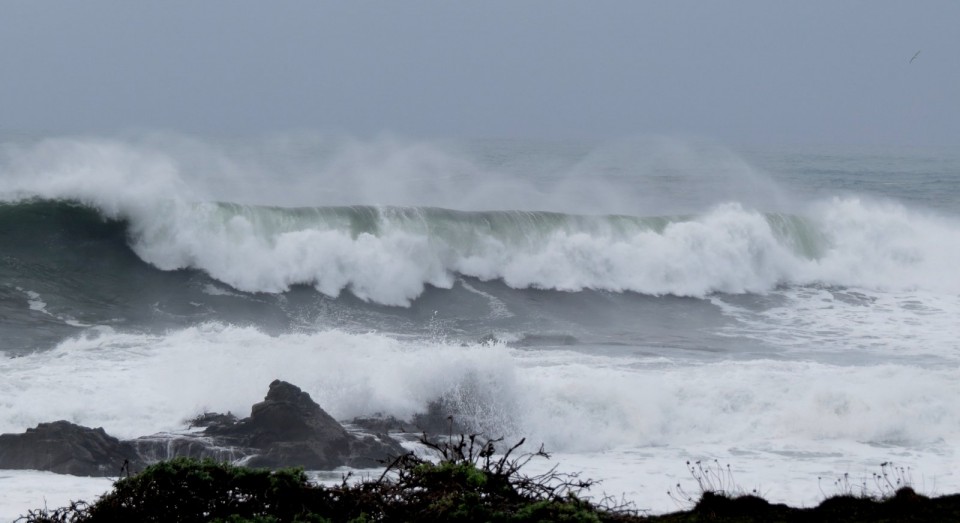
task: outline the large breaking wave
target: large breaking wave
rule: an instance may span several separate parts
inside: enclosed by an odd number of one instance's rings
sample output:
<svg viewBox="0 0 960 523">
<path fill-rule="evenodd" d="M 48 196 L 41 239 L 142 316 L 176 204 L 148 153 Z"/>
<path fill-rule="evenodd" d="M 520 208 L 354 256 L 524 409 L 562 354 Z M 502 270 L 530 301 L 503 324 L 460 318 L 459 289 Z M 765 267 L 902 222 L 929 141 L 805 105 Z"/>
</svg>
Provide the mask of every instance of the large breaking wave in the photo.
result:
<svg viewBox="0 0 960 523">
<path fill-rule="evenodd" d="M 237 289 L 249 292 L 282 292 L 295 285 L 309 285 L 332 297 L 346 290 L 360 298 L 387 305 L 407 305 L 429 286 L 451 288 L 457 275 L 501 280 L 511 287 L 576 291 L 587 289 L 701 297 L 713 293 L 765 292 L 779 285 L 817 283 L 885 289 L 891 288 L 960 289 L 954 267 L 960 258 L 960 228 L 945 219 L 918 215 L 894 204 L 870 204 L 853 198 L 820 203 L 818 215 L 802 216 L 759 212 L 735 203 L 721 205 L 697 215 L 677 217 L 591 216 L 526 211 L 464 212 L 436 208 L 358 207 L 282 208 L 219 203 L 160 200 L 151 208 L 111 213 L 103 209 L 91 210 L 71 202 L 26 200 L 2 205 L 3 228 L 34 226 L 37 231 L 20 231 L 22 242 L 59 230 L 58 220 L 85 227 L 80 234 L 112 235 L 111 241 L 125 241 L 142 260 L 163 270 L 198 269 Z"/>
<path fill-rule="evenodd" d="M 279 376 L 304 388 L 339 420 L 379 413 L 405 419 L 439 398 L 472 431 L 544 443 L 574 468 L 608 478 L 629 477 L 627 490 L 685 473 L 682 461 L 712 455 L 765 473 L 763 485 L 813 485 L 817 476 L 897 458 L 949 483 L 958 425 L 955 324 L 959 293 L 960 229 L 950 180 L 939 203 L 946 216 L 918 210 L 938 191 L 927 188 L 907 205 L 868 197 L 874 162 L 825 185 L 825 190 L 778 196 L 724 155 L 692 158 L 680 147 L 676 169 L 657 167 L 642 177 L 646 150 L 606 164 L 601 154 L 561 173 L 568 149 L 546 151 L 525 144 L 483 164 L 514 163 L 508 177 L 425 148 L 346 146 L 314 176 L 313 165 L 284 149 L 278 166 L 262 159 L 199 154 L 203 162 L 109 140 L 45 140 L 32 145 L 0 145 L 0 310 L 7 358 L 0 358 L 0 432 L 21 431 L 45 420 L 67 419 L 125 437 L 181 428 L 184 419 L 208 410 L 243 412 L 262 397 L 264 385 Z M 807 189 L 823 182 L 804 159 L 799 168 Z M 889 183 L 909 161 L 891 164 L 879 183 Z M 706 301 L 645 295 L 710 296 Z M 251 171 L 231 179 L 238 165 Z"/>
<path fill-rule="evenodd" d="M 21 228 L 25 214 L 40 231 L 15 236 L 26 243 L 58 227 L 51 220 L 81 221 L 93 230 L 114 223 L 114 240 L 126 242 L 141 260 L 163 270 L 196 269 L 241 291 L 275 293 L 306 284 L 331 297 L 347 291 L 364 300 L 389 305 L 407 306 L 430 286 L 449 289 L 458 275 L 501 280 L 511 287 L 577 291 L 585 289 L 701 297 L 713 293 L 761 293 L 783 285 L 816 283 L 877 289 L 930 289 L 960 292 L 960 223 L 954 218 L 924 214 L 894 202 L 874 201 L 851 196 L 795 205 L 787 212 L 770 211 L 753 198 L 731 196 L 682 213 L 585 213 L 572 201 L 560 212 L 536 212 L 539 200 L 529 200 L 517 210 L 459 212 L 454 190 L 444 196 L 445 207 L 413 205 L 309 206 L 292 207 L 234 203 L 241 198 L 224 200 L 230 181 L 194 175 L 189 181 L 172 158 L 148 148 L 137 148 L 107 141 L 50 141 L 29 147 L 0 149 L 3 185 L 0 192 L 6 231 Z M 415 166 L 429 165 L 438 186 L 444 169 L 464 169 L 422 153 Z M 716 185 L 703 190 L 701 178 L 678 180 L 670 194 L 718 190 Z M 631 179 L 607 183 L 627 194 Z M 267 187 L 272 173 L 261 173 L 257 187 Z M 382 169 L 401 162 L 392 157 L 376 166 Z M 394 180 L 387 184 L 395 193 L 401 185 Z M 366 178 L 364 185 L 375 186 L 376 179 Z M 597 194 L 578 187 L 587 198 Z M 73 205 L 89 213 L 68 211 Z M 360 156 L 378 156 L 362 150 Z"/>
</svg>

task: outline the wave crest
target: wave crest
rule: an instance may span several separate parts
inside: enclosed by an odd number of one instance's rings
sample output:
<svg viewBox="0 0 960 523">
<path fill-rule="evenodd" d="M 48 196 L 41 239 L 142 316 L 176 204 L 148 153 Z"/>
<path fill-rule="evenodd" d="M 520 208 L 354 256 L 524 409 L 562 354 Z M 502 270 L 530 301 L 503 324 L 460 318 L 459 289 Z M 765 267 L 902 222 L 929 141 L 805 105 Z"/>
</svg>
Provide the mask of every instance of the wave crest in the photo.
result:
<svg viewBox="0 0 960 523">
<path fill-rule="evenodd" d="M 674 217 L 588 216 L 525 211 L 465 212 L 423 207 L 356 207 L 284 208 L 161 200 L 151 207 L 128 208 L 124 215 L 128 243 L 141 259 L 163 270 L 198 269 L 227 284 L 247 292 L 282 292 L 295 285 L 309 285 L 332 297 L 347 289 L 361 299 L 387 305 L 408 305 L 429 286 L 451 288 L 457 275 L 503 280 L 510 287 L 578 291 L 586 289 L 702 297 L 711 293 L 765 292 L 783 284 L 819 283 L 880 288 L 960 289 L 952 269 L 960 259 L 958 229 L 949 220 L 920 215 L 895 204 L 871 204 L 853 198 L 822 202 L 811 217 L 757 212 L 736 203 L 720 205 L 700 215 Z"/>
</svg>

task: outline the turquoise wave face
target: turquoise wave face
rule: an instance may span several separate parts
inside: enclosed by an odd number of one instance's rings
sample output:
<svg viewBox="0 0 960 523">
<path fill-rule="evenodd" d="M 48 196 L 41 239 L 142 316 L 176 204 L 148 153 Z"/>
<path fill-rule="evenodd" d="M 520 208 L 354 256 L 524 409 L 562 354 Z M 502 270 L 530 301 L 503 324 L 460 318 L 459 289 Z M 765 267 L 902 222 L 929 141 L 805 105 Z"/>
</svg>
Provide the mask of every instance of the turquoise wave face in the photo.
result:
<svg viewBox="0 0 960 523">
<path fill-rule="evenodd" d="M 807 214 L 762 213 L 731 202 L 694 215 L 643 217 L 620 215 L 584 215 L 522 211 L 469 212 L 430 207 L 381 207 L 369 206 L 290 208 L 165 200 L 137 205 L 116 213 L 69 201 L 32 199 L 0 205 L 0 231 L 7 246 L 5 268 L 11 282 L 19 265 L 48 266 L 47 275 L 82 271 L 95 281 L 128 272 L 191 270 L 236 290 L 253 293 L 283 293 L 297 286 L 308 286 L 333 299 L 346 292 L 362 300 L 389 306 L 408 306 L 428 288 L 450 289 L 458 276 L 500 281 L 514 289 L 544 289 L 571 292 L 590 290 L 701 297 L 716 293 L 764 293 L 779 286 L 820 284 L 874 288 L 959 288 L 953 269 L 960 253 L 943 245 L 960 245 L 955 224 L 949 219 L 924 215 L 895 204 L 839 199 L 822 202 Z M 24 278 L 35 278 L 38 271 L 26 269 Z"/>
<path fill-rule="evenodd" d="M 457 311 L 457 329 L 473 340 L 504 330 L 533 333 L 521 342 L 532 343 L 555 318 L 556 328 L 565 333 L 571 312 L 586 325 L 605 325 L 614 319 L 645 317 L 644 336 L 658 338 L 669 319 L 658 312 L 671 307 L 650 308 L 642 297 L 627 293 L 614 300 L 598 297 L 592 286 L 624 285 L 608 280 L 616 269 L 617 244 L 627 245 L 635 235 L 661 238 L 671 226 L 695 223 L 696 217 L 589 216 L 520 211 L 466 212 L 435 208 L 357 207 L 284 208 L 247 206 L 225 203 L 182 206 L 187 219 L 175 220 L 161 213 L 113 219 L 96 209 L 73 201 L 32 199 L 0 205 L 0 241 L 5 247 L 0 258 L 0 327 L 7 341 L 2 350 L 15 352 L 47 347 L 93 326 L 158 331 L 209 321 L 251 325 L 275 333 L 329 321 L 331 325 L 375 325 L 390 332 L 429 331 L 432 311 Z M 250 256 L 234 258 L 236 271 L 249 271 L 259 256 L 271 257 L 259 275 L 287 277 L 297 271 L 296 263 L 310 263 L 336 248 L 340 257 L 299 279 L 283 279 L 284 287 L 270 292 L 231 285 L 218 266 L 201 256 L 180 267 L 161 269 L 138 251 L 151 240 L 174 251 L 185 247 L 177 233 L 213 240 L 185 245 L 220 253 L 240 248 Z M 539 276 L 557 281 L 555 286 L 520 283 L 526 265 L 520 256 L 560 272 Z M 804 222 L 790 216 L 759 217 L 760 224 L 770 221 L 788 234 Z M 144 222 L 165 225 L 164 231 L 182 242 L 164 244 Z M 436 284 L 425 283 L 423 272 L 400 270 L 411 266 L 417 269 L 440 267 Z M 525 305 L 559 289 L 553 298 L 533 309 Z M 322 288 L 323 279 L 339 277 L 342 287 Z M 603 254 L 605 246 L 613 246 L 613 253 Z M 638 261 L 622 255 L 625 264 Z M 566 333 L 577 344 L 581 338 Z"/>
<path fill-rule="evenodd" d="M 446 288 L 455 276 L 471 276 L 486 280 L 502 280 L 514 288 L 541 288 L 571 291 L 597 289 L 655 294 L 701 295 L 715 291 L 740 292 L 759 289 L 791 276 L 783 272 L 754 281 L 739 269 L 724 275 L 723 263 L 744 263 L 760 271 L 785 271 L 787 267 L 754 266 L 769 259 L 774 263 L 817 258 L 830 243 L 812 222 L 798 216 L 753 212 L 732 203 L 701 216 L 639 217 L 620 215 L 597 216 L 525 211 L 468 212 L 428 207 L 376 207 L 372 206 L 287 208 L 218 203 L 161 202 L 113 217 L 96 208 L 69 201 L 32 199 L 0 206 L 0 233 L 12 247 L 7 254 L 25 263 L 46 259 L 53 267 L 81 265 L 89 272 L 117 273 L 112 264 L 136 264 L 131 252 L 150 265 L 165 270 L 196 269 L 239 290 L 250 292 L 282 292 L 294 285 L 311 285 L 333 297 L 346 289 L 363 299 L 388 305 L 408 305 L 428 285 Z M 715 281 L 703 280 L 696 265 L 712 266 Z M 396 284 L 401 287 L 395 293 L 386 287 Z"/>
</svg>

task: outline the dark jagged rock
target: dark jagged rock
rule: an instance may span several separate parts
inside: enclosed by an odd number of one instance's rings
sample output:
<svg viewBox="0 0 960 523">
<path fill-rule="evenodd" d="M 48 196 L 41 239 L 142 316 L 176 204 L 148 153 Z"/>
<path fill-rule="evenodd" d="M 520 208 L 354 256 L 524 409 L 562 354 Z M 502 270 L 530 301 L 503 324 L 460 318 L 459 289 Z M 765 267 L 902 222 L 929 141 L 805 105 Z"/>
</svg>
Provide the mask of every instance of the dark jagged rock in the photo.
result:
<svg viewBox="0 0 960 523">
<path fill-rule="evenodd" d="M 131 441 L 144 461 L 151 463 L 181 457 L 187 457 L 197 459 L 211 459 L 224 462 L 234 462 L 256 453 L 257 449 L 241 448 L 221 442 L 210 436 L 193 431 L 182 433 L 162 433 L 141 437 Z M 235 426 L 239 419 L 231 413 L 226 414 L 206 412 L 188 421 L 189 429 L 203 428 L 209 430 L 225 429 Z"/>
<path fill-rule="evenodd" d="M 275 468 L 294 466 L 320 470 L 342 466 L 365 467 L 376 466 L 382 460 L 405 453 L 404 449 L 395 441 L 387 436 L 364 436 L 352 434 L 314 402 L 308 394 L 290 383 L 274 380 L 264 401 L 254 405 L 248 418 L 238 419 L 231 414 L 206 413 L 188 422 L 192 428 L 204 427 L 201 432 L 178 434 L 161 434 L 140 438 L 133 441 L 144 460 L 151 462 L 179 457 L 210 458 L 220 461 L 242 462 L 248 466 Z"/>
<path fill-rule="evenodd" d="M 50 423 L 43 423 L 21 434 L 0 434 L 0 469 L 31 469 L 83 476 L 119 476 L 124 463 L 137 471 L 143 466 L 133 445 L 108 435 L 102 428 L 94 429 L 77 425 L 66 421 L 57 421 Z"/>
<path fill-rule="evenodd" d="M 376 466 L 379 461 L 405 452 L 401 446 L 388 437 L 362 437 L 351 434 L 298 387 L 276 379 L 271 384 L 265 400 L 252 406 L 251 416 L 230 425 L 224 424 L 210 425 L 203 433 L 223 445 L 259 449 L 245 464 L 252 466 L 269 467 L 301 466 L 308 469 L 332 469 L 340 466 L 367 467 Z"/>
<path fill-rule="evenodd" d="M 33 469 L 88 476 L 120 476 L 120 466 L 127 462 L 132 472 L 141 471 L 145 464 L 178 457 L 209 458 L 219 461 L 242 462 L 248 466 L 275 468 L 298 466 L 306 469 L 327 470 L 342 466 L 359 467 L 375 467 L 382 461 L 407 452 L 396 441 L 385 435 L 359 435 L 349 432 L 299 388 L 286 382 L 275 380 L 271 385 L 265 400 L 252 406 L 250 418 L 238 419 L 231 414 L 206 413 L 190 421 L 190 427 L 201 431 L 156 434 L 124 442 L 106 434 L 102 428 L 93 429 L 62 421 L 41 424 L 21 434 L 0 434 L 0 469 Z"/>
<path fill-rule="evenodd" d="M 472 432 L 469 427 L 457 421 L 457 417 L 454 413 L 455 409 L 451 408 L 446 401 L 439 399 L 428 403 L 426 411 L 414 414 L 409 420 L 402 420 L 395 417 L 378 415 L 354 418 L 350 423 L 365 430 L 378 433 L 398 432 L 416 435 L 425 434 L 430 438 L 455 434 L 464 434 Z"/>
<path fill-rule="evenodd" d="M 201 435 L 191 434 L 156 434 L 135 439 L 130 442 L 136 449 L 140 458 L 149 463 L 172 459 L 178 457 L 187 457 L 197 459 L 210 459 L 223 462 L 235 462 L 257 452 L 256 449 L 239 448 L 231 446 L 222 446 L 215 439 Z"/>
<path fill-rule="evenodd" d="M 208 427 L 205 434 L 234 437 L 239 438 L 253 448 L 265 448 L 277 443 L 312 439 L 326 441 L 333 443 L 350 439 L 345 429 L 310 398 L 309 394 L 291 384 L 276 379 L 270 385 L 268 393 L 264 401 L 253 405 L 250 416 L 232 425 L 221 425 Z"/>
<path fill-rule="evenodd" d="M 453 409 L 442 400 L 438 400 L 429 402 L 426 412 L 416 414 L 411 420 L 410 424 L 415 427 L 418 431 L 426 433 L 429 435 L 450 435 L 470 432 L 469 428 L 459 423 L 458 423 Z"/>
<path fill-rule="evenodd" d="M 401 420 L 393 416 L 384 416 L 381 414 L 376 414 L 371 416 L 358 417 L 351 420 L 350 425 L 358 427 L 370 432 L 386 434 L 392 432 L 398 432 L 405 433 L 414 428 L 412 424 L 408 421 Z"/>
<path fill-rule="evenodd" d="M 229 426 L 235 424 L 238 420 L 238 418 L 229 412 L 225 414 L 206 412 L 189 421 L 189 427 L 191 428 L 217 426 Z"/>
</svg>

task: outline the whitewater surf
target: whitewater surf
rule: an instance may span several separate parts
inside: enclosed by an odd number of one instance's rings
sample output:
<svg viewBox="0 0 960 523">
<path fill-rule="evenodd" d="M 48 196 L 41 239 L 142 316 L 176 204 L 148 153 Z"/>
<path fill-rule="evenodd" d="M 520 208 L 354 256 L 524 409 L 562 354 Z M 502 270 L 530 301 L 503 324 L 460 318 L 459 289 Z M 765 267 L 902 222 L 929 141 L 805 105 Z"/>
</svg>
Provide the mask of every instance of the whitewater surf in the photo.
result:
<svg viewBox="0 0 960 523">
<path fill-rule="evenodd" d="M 41 422 L 64 419 L 128 438 L 174 429 L 203 411 L 240 412 L 261 399 L 265 385 L 278 378 L 297 384 L 340 421 L 371 414 L 407 418 L 439 399 L 455 407 L 458 422 L 486 435 L 546 444 L 560 466 L 604 481 L 601 488 L 657 512 L 677 508 L 664 492 L 686 476 L 686 460 L 715 458 L 731 465 L 745 488 L 760 487 L 767 499 L 812 505 L 820 495 L 817 478 L 847 473 L 868 476 L 887 460 L 912 467 L 916 485 L 944 492 L 960 488 L 955 468 L 960 439 L 957 320 L 960 309 L 960 159 L 943 152 L 775 151 L 735 154 L 721 147 L 656 139 L 607 144 L 488 142 L 441 144 L 315 139 L 236 143 L 153 136 L 122 139 L 37 139 L 3 143 L 0 159 L 0 432 L 20 432 Z M 4 517 L 41 504 L 44 491 L 29 473 L 0 471 Z"/>
</svg>

